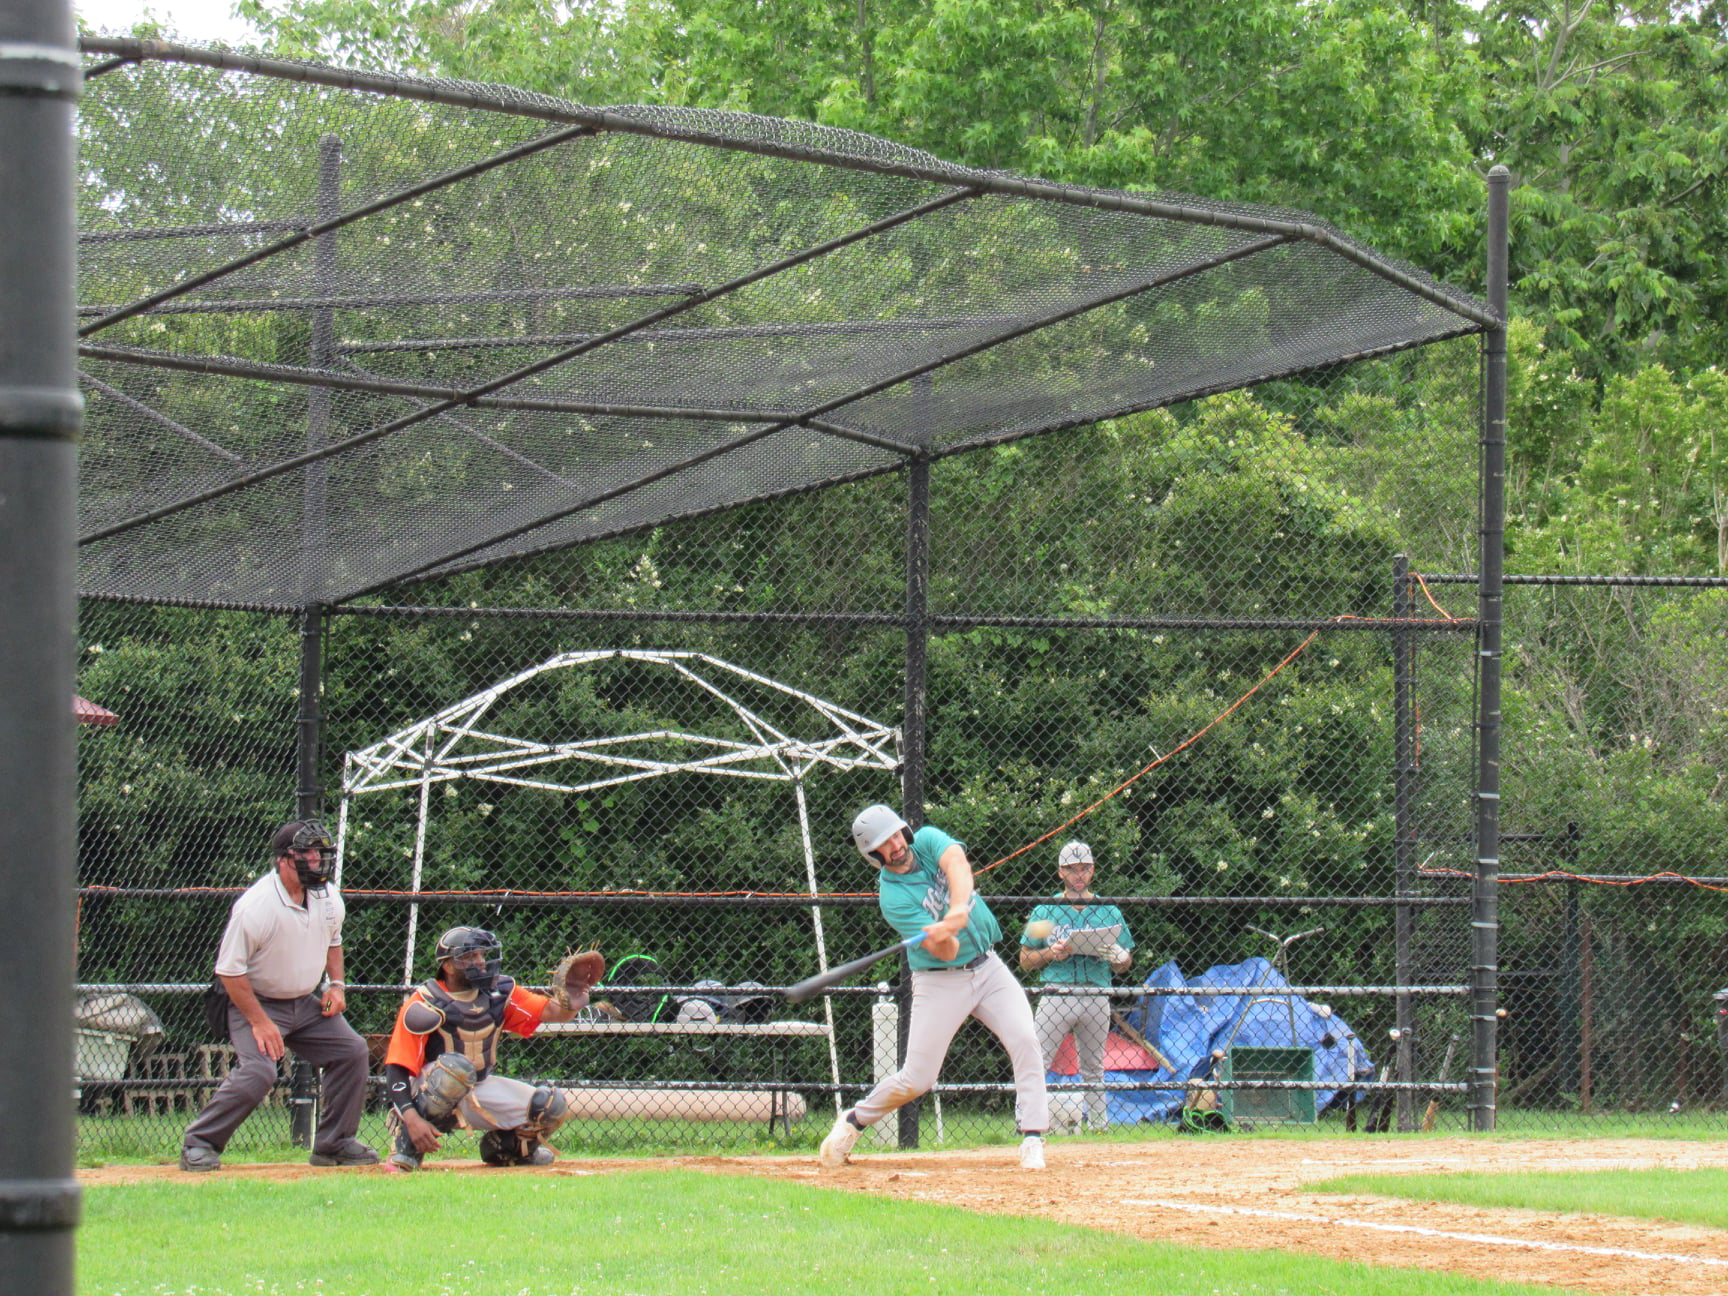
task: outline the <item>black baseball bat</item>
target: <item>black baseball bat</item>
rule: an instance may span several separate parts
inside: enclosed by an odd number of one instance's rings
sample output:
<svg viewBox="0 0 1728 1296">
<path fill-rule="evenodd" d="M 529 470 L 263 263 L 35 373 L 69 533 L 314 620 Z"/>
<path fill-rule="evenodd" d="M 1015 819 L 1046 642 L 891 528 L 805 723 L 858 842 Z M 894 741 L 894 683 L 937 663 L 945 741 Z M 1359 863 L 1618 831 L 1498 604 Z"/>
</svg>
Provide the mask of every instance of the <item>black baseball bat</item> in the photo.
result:
<svg viewBox="0 0 1728 1296">
<path fill-rule="evenodd" d="M 801 1003 L 824 990 L 864 971 L 879 960 L 921 943 L 925 938 L 925 933 L 921 932 L 916 935 L 795 983 L 784 991 L 785 998 L 792 1003 Z"/>
</svg>

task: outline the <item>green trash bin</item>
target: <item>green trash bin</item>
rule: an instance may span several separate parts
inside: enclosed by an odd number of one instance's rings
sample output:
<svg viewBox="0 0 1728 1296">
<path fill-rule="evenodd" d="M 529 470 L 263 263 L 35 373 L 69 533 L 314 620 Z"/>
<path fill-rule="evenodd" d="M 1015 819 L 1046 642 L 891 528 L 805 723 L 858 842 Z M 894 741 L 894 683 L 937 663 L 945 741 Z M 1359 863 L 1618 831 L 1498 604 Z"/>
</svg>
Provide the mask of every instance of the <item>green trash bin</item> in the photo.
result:
<svg viewBox="0 0 1728 1296">
<path fill-rule="evenodd" d="M 1294 1047 L 1234 1046 L 1225 1053 L 1218 1078 L 1225 1083 L 1219 1093 L 1221 1108 L 1230 1123 L 1251 1126 L 1258 1124 L 1315 1124 L 1317 1119 L 1316 1094 L 1313 1089 L 1229 1089 L 1230 1081 L 1314 1081 L 1314 1058 L 1311 1049 Z"/>
</svg>

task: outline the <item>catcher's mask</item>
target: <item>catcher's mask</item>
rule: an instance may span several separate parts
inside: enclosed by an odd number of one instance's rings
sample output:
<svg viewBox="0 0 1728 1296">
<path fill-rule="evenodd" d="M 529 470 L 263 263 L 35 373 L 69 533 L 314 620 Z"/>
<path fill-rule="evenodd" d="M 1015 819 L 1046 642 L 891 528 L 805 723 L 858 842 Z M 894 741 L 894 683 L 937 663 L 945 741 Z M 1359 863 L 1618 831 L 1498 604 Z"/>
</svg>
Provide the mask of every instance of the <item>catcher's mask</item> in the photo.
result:
<svg viewBox="0 0 1728 1296">
<path fill-rule="evenodd" d="M 903 834 L 909 846 L 912 834 L 909 826 L 897 812 L 885 805 L 878 804 L 867 807 L 857 815 L 852 825 L 852 834 L 855 846 L 866 860 L 879 867 L 888 862 L 879 849 L 897 833 Z"/>
<path fill-rule="evenodd" d="M 287 855 L 293 859 L 298 880 L 308 892 L 322 892 L 332 880 L 335 861 L 333 840 L 320 820 L 308 819 L 287 824 L 278 830 L 271 843 L 275 857 Z"/>
<path fill-rule="evenodd" d="M 482 991 L 491 991 L 501 971 L 501 946 L 497 937 L 488 930 L 472 927 L 456 927 L 445 932 L 438 940 L 435 958 L 441 971 L 446 962 L 453 963 L 467 985 Z M 463 959 L 463 955 L 481 954 L 483 959 Z"/>
</svg>

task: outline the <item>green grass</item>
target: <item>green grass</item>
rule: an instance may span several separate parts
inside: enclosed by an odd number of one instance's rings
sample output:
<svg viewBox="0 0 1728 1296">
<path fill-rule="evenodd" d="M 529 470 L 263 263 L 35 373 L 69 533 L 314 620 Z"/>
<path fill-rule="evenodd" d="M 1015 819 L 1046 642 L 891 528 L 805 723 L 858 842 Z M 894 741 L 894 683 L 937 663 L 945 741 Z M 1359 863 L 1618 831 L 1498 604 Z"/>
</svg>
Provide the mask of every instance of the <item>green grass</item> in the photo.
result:
<svg viewBox="0 0 1728 1296">
<path fill-rule="evenodd" d="M 773 1154 L 814 1150 L 829 1126 L 832 1111 L 817 1104 L 789 1136 L 778 1126 L 771 1133 L 764 1122 L 623 1121 L 582 1121 L 559 1132 L 558 1145 L 572 1155 L 621 1157 Z M 1695 1107 L 1679 1113 L 1649 1112 L 1501 1111 L 1495 1134 L 1478 1137 L 1585 1139 L 1627 1137 L 1717 1141 L 1728 1134 L 1728 1113 Z M 79 1121 L 78 1165 L 172 1162 L 189 1113 L 152 1116 L 87 1115 Z M 228 1161 L 302 1161 L 306 1153 L 288 1143 L 286 1112 L 266 1108 L 247 1121 L 225 1154 Z M 1001 1112 L 975 1112 L 962 1102 L 945 1102 L 948 1142 L 956 1147 L 1004 1144 L 1013 1140 L 1011 1120 Z M 1277 1139 L 1345 1138 L 1372 1141 L 1422 1138 L 1423 1134 L 1377 1135 L 1347 1132 L 1341 1115 L 1332 1112 L 1310 1126 L 1255 1125 L 1250 1137 Z M 1173 1125 L 1115 1126 L 1109 1137 L 1116 1142 L 1155 1141 L 1175 1135 Z M 385 1141 L 383 1114 L 367 1112 L 359 1136 L 378 1147 Z M 1469 1134 L 1463 1115 L 1443 1111 L 1435 1137 Z M 922 1136 L 925 1148 L 937 1147 L 934 1114 L 926 1108 Z M 1195 1137 L 1238 1138 L 1241 1133 Z"/>
<path fill-rule="evenodd" d="M 1728 1171 L 1712 1169 L 1684 1170 L 1648 1169 L 1552 1173 L 1373 1175 L 1343 1176 L 1304 1186 L 1305 1191 L 1362 1194 L 1451 1203 L 1486 1208 L 1520 1208 L 1555 1213 L 1579 1213 L 1654 1219 L 1728 1230 Z"/>
<path fill-rule="evenodd" d="M 1221 1252 L 1150 1243 L 1039 1220 L 973 1214 L 947 1206 L 897 1201 L 786 1182 L 674 1172 L 585 1176 L 495 1174 L 328 1175 L 285 1182 L 213 1177 L 160 1184 L 90 1187 L 78 1240 L 78 1296 L 400 1296 L 761 1296 L 888 1296 L 963 1291 L 969 1296 L 1063 1296 L 1094 1290 L 1157 1291 L 1160 1296 L 1548 1296 L 1550 1289 L 1488 1282 L 1424 1271 L 1385 1270 L 1272 1252 Z"/>
<path fill-rule="evenodd" d="M 1705 1108 L 1688 1108 L 1678 1113 L 1659 1111 L 1634 1112 L 1607 1110 L 1590 1112 L 1537 1110 L 1502 1110 L 1497 1114 L 1496 1133 L 1526 1138 L 1601 1138 L 1620 1137 L 1702 1139 L 1721 1140 L 1728 1131 L 1728 1115 L 1721 1110 Z M 1467 1127 L 1460 1123 L 1452 1132 L 1466 1132 Z"/>
</svg>

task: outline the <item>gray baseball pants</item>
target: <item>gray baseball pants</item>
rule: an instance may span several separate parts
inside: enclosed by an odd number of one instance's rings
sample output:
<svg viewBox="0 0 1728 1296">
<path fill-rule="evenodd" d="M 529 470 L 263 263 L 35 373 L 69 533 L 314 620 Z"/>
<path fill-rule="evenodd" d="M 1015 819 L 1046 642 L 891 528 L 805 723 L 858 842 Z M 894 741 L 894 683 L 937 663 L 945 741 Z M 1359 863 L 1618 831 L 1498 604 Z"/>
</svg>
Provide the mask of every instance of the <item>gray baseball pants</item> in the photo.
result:
<svg viewBox="0 0 1728 1296">
<path fill-rule="evenodd" d="M 294 1054 L 321 1069 L 319 1120 L 313 1143 L 314 1152 L 333 1153 L 358 1132 L 369 1062 L 367 1046 L 342 1015 L 323 1017 L 319 997 L 311 995 L 290 1000 L 260 998 L 259 1003 Z M 262 1052 L 244 1015 L 231 1004 L 228 1013 L 229 1030 L 237 1062 L 184 1133 L 183 1144 L 221 1152 L 244 1120 L 262 1103 L 279 1077 L 277 1063 Z"/>
<path fill-rule="evenodd" d="M 913 970 L 912 997 L 905 1059 L 900 1069 L 880 1082 L 852 1110 L 856 1123 L 867 1127 L 934 1087 L 953 1038 L 968 1016 L 975 1017 L 1004 1045 L 1012 1064 L 1016 1094 L 1016 1128 L 1025 1133 L 1043 1133 L 1049 1125 L 1046 1086 L 1033 1015 L 1023 986 L 993 950 L 975 968 Z"/>
<path fill-rule="evenodd" d="M 1104 995 L 1048 994 L 1041 998 L 1035 1018 L 1044 1071 L 1048 1071 L 1064 1037 L 1073 1033 L 1082 1080 L 1091 1085 L 1101 1085 L 1104 1079 L 1104 1059 L 1110 1021 L 1110 998 Z M 1101 1089 L 1085 1093 L 1086 1124 L 1093 1129 L 1103 1129 L 1108 1123 L 1107 1096 Z"/>
<path fill-rule="evenodd" d="M 531 1103 L 537 1090 L 535 1086 L 508 1077 L 489 1075 L 466 1094 L 456 1108 L 468 1128 L 478 1130 L 516 1130 L 528 1124 Z"/>
</svg>

